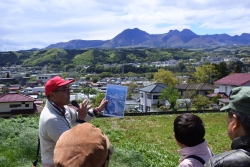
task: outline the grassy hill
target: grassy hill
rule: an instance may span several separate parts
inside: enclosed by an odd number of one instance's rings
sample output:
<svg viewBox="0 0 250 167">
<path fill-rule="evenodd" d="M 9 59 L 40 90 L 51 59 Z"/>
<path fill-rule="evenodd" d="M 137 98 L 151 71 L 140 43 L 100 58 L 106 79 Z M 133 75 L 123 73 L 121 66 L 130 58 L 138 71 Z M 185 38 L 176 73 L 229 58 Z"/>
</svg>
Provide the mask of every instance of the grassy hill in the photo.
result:
<svg viewBox="0 0 250 167">
<path fill-rule="evenodd" d="M 181 59 L 184 60 L 195 59 L 199 61 L 201 57 L 210 56 L 226 57 L 231 56 L 236 56 L 240 58 L 249 58 L 250 51 L 250 47 L 219 47 L 211 49 L 206 49 L 202 48 L 196 49 L 166 48 L 130 48 L 108 49 L 89 49 L 81 50 L 57 49 L 59 48 L 40 50 L 16 51 L 0 52 L 0 60 L 1 58 L 0 66 L 4 66 L 7 64 L 13 64 L 25 66 L 41 66 L 53 64 L 59 66 L 71 64 L 78 65 L 89 65 L 108 64 L 117 63 L 121 64 L 124 63 L 145 62 L 164 61 L 173 59 L 177 60 Z"/>
<path fill-rule="evenodd" d="M 138 117 L 127 116 L 122 119 L 114 118 L 97 118 L 92 123 L 96 126 L 102 129 L 104 133 L 108 136 L 115 149 L 115 152 L 111 158 L 109 167 L 142 167 L 146 166 L 159 167 L 174 167 L 178 165 L 178 160 L 180 157 L 176 150 L 179 149 L 173 137 L 173 121 L 177 115 L 155 115 L 151 116 L 136 116 Z M 18 166 L 22 167 L 31 166 L 36 156 L 38 129 L 38 124 L 39 116 L 24 118 L 23 117 L 8 119 L 0 119 L 0 167 Z M 230 149 L 230 140 L 227 135 L 226 124 L 226 113 L 205 113 L 201 114 L 197 114 L 204 120 L 206 131 L 206 135 L 205 137 L 211 149 L 215 154 L 226 151 Z"/>
</svg>

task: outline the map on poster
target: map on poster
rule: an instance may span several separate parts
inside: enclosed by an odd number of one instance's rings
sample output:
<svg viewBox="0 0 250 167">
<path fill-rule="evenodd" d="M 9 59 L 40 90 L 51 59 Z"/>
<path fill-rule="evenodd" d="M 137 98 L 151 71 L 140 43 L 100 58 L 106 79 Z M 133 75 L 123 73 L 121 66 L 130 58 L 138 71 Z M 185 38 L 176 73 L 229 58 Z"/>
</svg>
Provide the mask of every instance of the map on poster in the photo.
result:
<svg viewBox="0 0 250 167">
<path fill-rule="evenodd" d="M 108 100 L 108 102 L 105 107 L 103 114 L 103 115 L 110 116 L 118 117 L 123 118 L 124 116 L 124 112 L 126 101 L 127 91 L 128 87 L 127 86 L 123 86 L 119 85 L 108 84 L 107 86 L 106 93 L 106 100 Z"/>
</svg>

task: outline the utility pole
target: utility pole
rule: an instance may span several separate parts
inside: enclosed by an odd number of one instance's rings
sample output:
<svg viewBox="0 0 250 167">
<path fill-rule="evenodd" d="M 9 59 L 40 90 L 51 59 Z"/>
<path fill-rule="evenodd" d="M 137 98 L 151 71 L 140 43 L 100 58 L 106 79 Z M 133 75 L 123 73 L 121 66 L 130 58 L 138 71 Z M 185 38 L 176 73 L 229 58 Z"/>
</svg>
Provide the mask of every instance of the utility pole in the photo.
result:
<svg viewBox="0 0 250 167">
<path fill-rule="evenodd" d="M 124 64 L 122 64 L 122 74 L 124 74 Z"/>
<path fill-rule="evenodd" d="M 212 85 L 212 74 L 210 70 L 210 85 Z"/>
</svg>

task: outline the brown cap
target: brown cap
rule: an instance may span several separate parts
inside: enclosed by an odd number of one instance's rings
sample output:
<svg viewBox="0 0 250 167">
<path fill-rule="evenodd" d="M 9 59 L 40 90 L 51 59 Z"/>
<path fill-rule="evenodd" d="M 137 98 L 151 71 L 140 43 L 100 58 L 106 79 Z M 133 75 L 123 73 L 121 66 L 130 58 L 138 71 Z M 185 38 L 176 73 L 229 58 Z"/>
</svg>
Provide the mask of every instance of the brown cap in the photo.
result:
<svg viewBox="0 0 250 167">
<path fill-rule="evenodd" d="M 71 166 L 78 167 L 102 167 L 106 163 L 107 166 L 106 160 L 108 156 L 108 149 L 110 145 L 109 139 L 107 137 L 100 129 L 89 123 L 84 123 L 78 125 L 67 131 L 62 134 L 56 144 L 54 151 L 54 163 L 55 167 L 67 167 Z"/>
</svg>

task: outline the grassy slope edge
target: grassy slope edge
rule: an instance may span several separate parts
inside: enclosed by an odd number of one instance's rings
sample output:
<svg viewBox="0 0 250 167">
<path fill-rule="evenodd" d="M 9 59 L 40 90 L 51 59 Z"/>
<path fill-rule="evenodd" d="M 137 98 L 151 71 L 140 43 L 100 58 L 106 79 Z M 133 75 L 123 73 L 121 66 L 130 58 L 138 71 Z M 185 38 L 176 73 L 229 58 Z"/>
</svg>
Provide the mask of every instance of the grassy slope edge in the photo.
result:
<svg viewBox="0 0 250 167">
<path fill-rule="evenodd" d="M 122 119 L 116 118 L 98 118 L 91 122 L 96 126 L 102 129 L 104 133 L 108 136 L 115 149 L 115 152 L 111 158 L 109 167 L 140 167 L 147 166 L 164 167 L 166 166 L 171 167 L 177 166 L 180 156 L 176 151 L 178 148 L 173 137 L 173 120 L 178 115 L 174 114 L 173 115 L 145 116 L 141 116 L 133 117 L 127 116 Z M 38 124 L 39 116 L 25 118 L 23 117 L 7 119 L 0 119 L 0 167 L 19 166 L 30 166 L 35 158 L 36 156 L 38 129 Z M 202 114 L 197 114 L 204 120 L 206 131 L 206 135 L 205 137 L 208 142 L 209 146 L 215 154 L 226 151 L 230 149 L 230 140 L 227 135 L 226 126 L 226 113 L 204 113 Z"/>
</svg>

